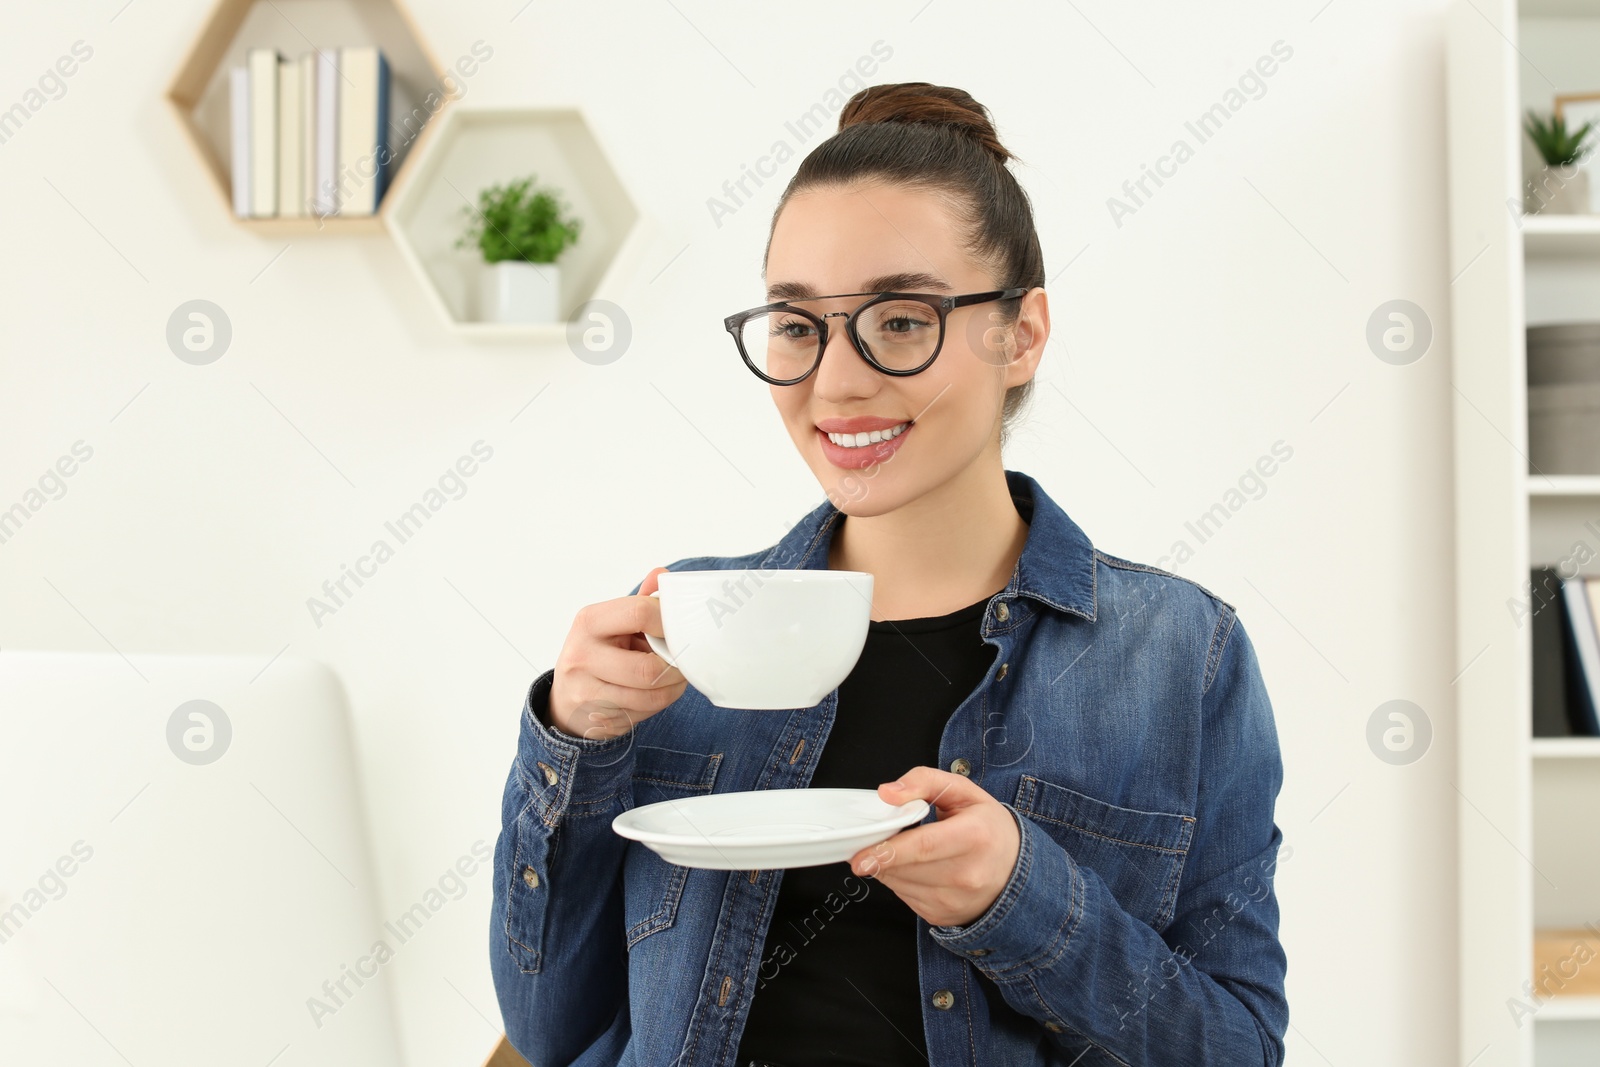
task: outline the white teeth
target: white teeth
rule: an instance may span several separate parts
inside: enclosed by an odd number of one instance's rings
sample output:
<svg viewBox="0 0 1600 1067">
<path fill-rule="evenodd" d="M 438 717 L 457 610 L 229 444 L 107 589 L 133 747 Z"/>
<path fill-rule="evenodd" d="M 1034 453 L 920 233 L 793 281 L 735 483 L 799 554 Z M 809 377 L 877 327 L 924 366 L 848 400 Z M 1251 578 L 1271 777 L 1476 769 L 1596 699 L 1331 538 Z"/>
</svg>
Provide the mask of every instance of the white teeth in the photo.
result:
<svg viewBox="0 0 1600 1067">
<path fill-rule="evenodd" d="M 878 430 L 853 434 L 827 433 L 828 438 L 837 445 L 848 448 L 861 447 L 891 439 L 902 433 L 911 423 L 906 422 L 885 430 Z"/>
</svg>

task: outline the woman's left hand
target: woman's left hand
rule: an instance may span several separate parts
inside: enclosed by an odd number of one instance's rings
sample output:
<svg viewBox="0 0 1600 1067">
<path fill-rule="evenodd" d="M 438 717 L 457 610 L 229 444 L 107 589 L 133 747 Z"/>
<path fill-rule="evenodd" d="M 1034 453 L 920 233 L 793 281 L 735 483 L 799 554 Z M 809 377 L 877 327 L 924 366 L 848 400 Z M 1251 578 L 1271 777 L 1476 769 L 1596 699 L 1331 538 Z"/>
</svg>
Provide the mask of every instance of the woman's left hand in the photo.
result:
<svg viewBox="0 0 1600 1067">
<path fill-rule="evenodd" d="M 1020 848 L 1019 831 L 1011 811 L 969 778 L 932 767 L 918 765 L 897 780 L 878 786 L 878 797 L 895 806 L 922 797 L 937 809 L 937 821 L 904 829 L 885 841 L 861 850 L 849 861 L 854 874 L 878 878 L 930 925 L 966 926 L 989 909 L 1011 876 Z"/>
</svg>

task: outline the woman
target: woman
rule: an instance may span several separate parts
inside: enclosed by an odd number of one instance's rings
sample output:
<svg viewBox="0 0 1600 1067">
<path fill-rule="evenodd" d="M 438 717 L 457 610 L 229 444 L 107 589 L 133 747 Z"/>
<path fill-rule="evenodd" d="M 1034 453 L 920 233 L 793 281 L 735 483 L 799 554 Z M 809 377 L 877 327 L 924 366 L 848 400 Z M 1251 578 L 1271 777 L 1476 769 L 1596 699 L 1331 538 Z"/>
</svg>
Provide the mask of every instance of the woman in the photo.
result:
<svg viewBox="0 0 1600 1067">
<path fill-rule="evenodd" d="M 1029 205 L 983 108 L 960 90 L 909 82 L 863 89 L 841 112 L 839 131 L 807 156 L 777 206 L 766 252 L 768 303 L 726 321 L 745 364 L 766 382 L 793 441 L 828 497 L 774 546 L 745 556 L 680 559 L 665 570 L 786 566 L 870 571 L 875 577 L 869 639 L 850 677 L 817 707 L 782 713 L 717 709 L 648 649 L 643 633 L 662 634 L 654 569 L 631 594 L 580 610 L 554 668 L 535 680 L 525 703 L 497 849 L 491 955 L 504 1021 L 513 1044 L 534 1064 L 738 1065 L 885 1064 L 1277 1065 L 1288 1020 L 1273 875 L 1281 839 L 1272 814 L 1282 774 L 1273 717 L 1251 644 L 1230 605 L 1189 580 L 1101 553 L 1031 477 L 1002 468 L 1003 436 L 1029 391 L 1050 330 L 1044 268 Z M 676 867 L 610 831 L 611 818 L 632 806 L 710 792 L 828 785 L 875 789 L 890 804 L 926 798 L 934 814 L 843 864 L 732 872 Z"/>
</svg>

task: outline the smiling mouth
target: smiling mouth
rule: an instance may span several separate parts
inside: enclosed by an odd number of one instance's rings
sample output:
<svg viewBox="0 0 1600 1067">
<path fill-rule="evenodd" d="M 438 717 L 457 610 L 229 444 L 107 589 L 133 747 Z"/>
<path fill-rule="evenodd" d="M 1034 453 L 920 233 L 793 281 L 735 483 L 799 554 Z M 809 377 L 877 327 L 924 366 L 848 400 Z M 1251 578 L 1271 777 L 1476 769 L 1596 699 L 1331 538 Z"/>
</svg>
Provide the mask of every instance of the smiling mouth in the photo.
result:
<svg viewBox="0 0 1600 1067">
<path fill-rule="evenodd" d="M 911 426 L 911 422 L 907 421 L 883 430 L 876 430 L 852 434 L 842 433 L 826 433 L 827 438 L 834 444 L 846 448 L 861 448 L 897 437 Z"/>
</svg>

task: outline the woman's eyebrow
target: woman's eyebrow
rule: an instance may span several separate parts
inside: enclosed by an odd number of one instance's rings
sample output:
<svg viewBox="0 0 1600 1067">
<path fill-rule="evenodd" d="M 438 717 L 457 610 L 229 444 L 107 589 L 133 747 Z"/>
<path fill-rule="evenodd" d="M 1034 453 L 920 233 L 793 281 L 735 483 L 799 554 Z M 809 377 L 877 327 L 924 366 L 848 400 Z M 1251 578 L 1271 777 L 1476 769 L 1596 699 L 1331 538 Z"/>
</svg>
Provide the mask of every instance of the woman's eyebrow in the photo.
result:
<svg viewBox="0 0 1600 1067">
<path fill-rule="evenodd" d="M 951 292 L 951 286 L 941 278 L 925 272 L 900 272 L 868 279 L 860 287 L 859 292 L 918 291 Z M 819 295 L 816 289 L 808 284 L 797 282 L 779 282 L 768 287 L 767 294 L 769 301 L 798 300 L 814 298 Z"/>
</svg>

